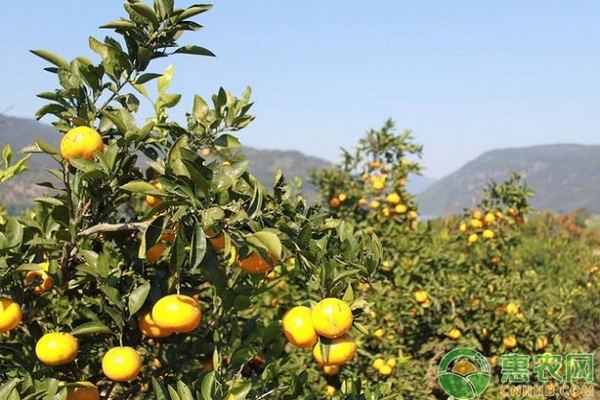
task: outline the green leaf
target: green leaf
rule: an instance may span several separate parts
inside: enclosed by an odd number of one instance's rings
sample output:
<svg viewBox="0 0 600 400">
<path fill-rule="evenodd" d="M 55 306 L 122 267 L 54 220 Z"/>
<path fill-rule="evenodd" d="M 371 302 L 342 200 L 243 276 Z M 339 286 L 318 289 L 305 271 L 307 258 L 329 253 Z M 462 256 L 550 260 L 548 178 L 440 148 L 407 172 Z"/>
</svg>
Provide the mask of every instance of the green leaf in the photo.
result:
<svg viewBox="0 0 600 400">
<path fill-rule="evenodd" d="M 23 228 L 21 224 L 14 218 L 9 218 L 6 223 L 5 230 L 5 235 L 6 239 L 5 248 L 12 248 L 16 247 L 20 245 L 23 239 Z"/>
<path fill-rule="evenodd" d="M 182 400 L 195 400 L 189 387 L 185 385 L 180 379 L 177 383 L 177 391 L 181 399 Z"/>
<path fill-rule="evenodd" d="M 135 83 L 138 84 L 143 84 L 148 82 L 154 79 L 159 78 L 163 75 L 162 74 L 152 73 L 148 73 L 141 75 L 136 79 Z"/>
<path fill-rule="evenodd" d="M 44 141 L 40 138 L 37 135 L 34 139 L 34 141 L 37 145 L 44 153 L 53 155 L 59 153 L 57 149 Z"/>
<path fill-rule="evenodd" d="M 215 57 L 216 55 L 212 52 L 206 48 L 194 45 L 186 45 L 181 47 L 180 47 L 173 53 L 176 54 L 186 54 L 197 55 Z"/>
<path fill-rule="evenodd" d="M 64 59 L 57 55 L 48 51 L 44 50 L 31 50 L 31 52 L 39 57 L 44 59 L 49 62 L 63 69 L 69 69 L 69 65 Z"/>
<path fill-rule="evenodd" d="M 343 301 L 349 304 L 352 304 L 355 298 L 351 283 L 350 285 L 349 283 L 347 287 L 347 288 L 342 298 Z"/>
<path fill-rule="evenodd" d="M 143 17 L 150 22 L 153 26 L 158 27 L 159 23 L 158 17 L 152 8 L 144 3 L 140 2 L 138 3 L 129 3 L 130 7 Z"/>
<path fill-rule="evenodd" d="M 168 387 L 168 391 L 171 398 L 171 400 L 181 400 L 177 392 L 173 387 L 169 385 Z"/>
<path fill-rule="evenodd" d="M 75 336 L 81 335 L 98 334 L 112 334 L 113 332 L 109 327 L 98 321 L 94 321 L 92 322 L 88 322 L 78 326 L 71 331 L 71 334 Z"/>
<path fill-rule="evenodd" d="M 173 65 L 169 65 L 165 70 L 163 74 L 158 78 L 158 84 L 157 84 L 159 95 L 161 95 L 165 93 L 166 89 L 170 86 L 173 76 L 174 71 L 174 67 Z"/>
<path fill-rule="evenodd" d="M 221 134 L 215 141 L 215 145 L 218 149 L 222 150 L 223 149 L 227 149 L 236 148 L 241 146 L 241 144 L 237 138 L 229 134 Z"/>
<path fill-rule="evenodd" d="M 189 7 L 182 12 L 177 16 L 177 21 L 182 21 L 186 19 L 190 18 L 194 16 L 205 12 L 211 9 L 213 5 L 205 4 L 196 4 L 198 5 L 193 5 Z"/>
<path fill-rule="evenodd" d="M 105 29 L 123 29 L 127 30 L 132 29 L 137 29 L 137 25 L 134 22 L 126 20 L 120 19 L 122 20 L 116 20 L 112 21 L 100 26 L 100 28 Z"/>
<path fill-rule="evenodd" d="M 12 398 L 11 394 L 18 384 L 19 384 L 20 380 L 19 378 L 13 378 L 0 387 L 0 400 L 8 400 Z"/>
<path fill-rule="evenodd" d="M 160 382 L 159 382 L 153 375 L 151 379 L 154 391 L 154 399 L 157 400 L 169 400 L 167 396 L 168 396 L 167 390 L 164 385 Z"/>
<path fill-rule="evenodd" d="M 202 381 L 201 388 L 201 393 L 204 400 L 214 400 L 213 391 L 215 380 L 215 374 L 213 370 L 206 375 Z M 215 364 L 215 368 L 217 365 L 219 364 Z"/>
<path fill-rule="evenodd" d="M 247 236 L 247 241 L 257 247 L 261 247 L 266 249 L 272 254 L 278 257 L 280 257 L 282 253 L 283 247 L 281 242 L 278 236 L 274 232 L 264 230 L 264 231 L 257 232 L 248 237 Z"/>
<path fill-rule="evenodd" d="M 69 160 L 69 163 L 77 169 L 85 173 L 91 172 L 94 171 L 99 170 L 99 167 L 97 163 L 92 160 L 85 158 L 80 157 L 76 157 Z"/>
<path fill-rule="evenodd" d="M 156 188 L 151 184 L 145 181 L 133 181 L 125 184 L 121 186 L 122 191 L 123 190 L 128 191 L 136 193 L 141 193 L 145 194 L 156 191 Z"/>
<path fill-rule="evenodd" d="M 156 102 L 156 108 L 157 110 L 161 110 L 165 108 L 171 108 L 175 106 L 179 103 L 181 99 L 181 95 L 179 94 L 163 94 L 161 95 L 160 95 Z"/>
<path fill-rule="evenodd" d="M 151 287 L 150 283 L 146 282 L 135 289 L 129 296 L 128 305 L 130 316 L 136 313 L 143 305 L 147 298 L 150 291 Z"/>
<path fill-rule="evenodd" d="M 194 99 L 193 110 L 192 115 L 195 120 L 201 122 L 205 121 L 207 114 L 208 116 L 209 109 L 208 105 L 203 98 L 195 94 Z"/>
<path fill-rule="evenodd" d="M 194 270 L 199 266 L 203 259 L 206 253 L 207 247 L 205 234 L 200 224 L 197 224 L 194 231 L 192 238 L 192 244 L 190 250 L 191 269 Z"/>
<path fill-rule="evenodd" d="M 174 4 L 174 0 L 154 0 L 154 9 L 155 11 L 161 19 L 164 19 L 169 17 L 173 11 Z"/>
</svg>

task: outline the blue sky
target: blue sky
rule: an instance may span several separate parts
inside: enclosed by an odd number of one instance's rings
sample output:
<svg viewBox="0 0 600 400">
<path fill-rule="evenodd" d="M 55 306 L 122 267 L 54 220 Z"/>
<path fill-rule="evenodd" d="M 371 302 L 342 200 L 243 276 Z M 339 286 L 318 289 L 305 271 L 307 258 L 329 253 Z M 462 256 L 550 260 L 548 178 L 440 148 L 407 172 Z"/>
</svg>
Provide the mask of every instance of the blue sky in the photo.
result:
<svg viewBox="0 0 600 400">
<path fill-rule="evenodd" d="M 425 175 L 440 178 L 490 149 L 553 143 L 600 144 L 598 137 L 600 130 L 600 1 L 513 0 L 441 1 L 426 0 L 322 1 L 293 2 L 281 1 L 215 1 L 213 10 L 196 18 L 206 29 L 183 38 L 182 42 L 203 45 L 217 54 L 215 59 L 187 56 L 174 57 L 156 66 L 160 71 L 170 63 L 175 64 L 175 78 L 171 91 L 184 94 L 182 105 L 173 116 L 181 120 L 196 93 L 208 97 L 221 86 L 238 95 L 248 86 L 252 86 L 257 120 L 238 135 L 244 144 L 259 148 L 295 149 L 336 162 L 342 147 L 350 149 L 368 128 L 376 128 L 391 116 L 400 130 L 409 128 L 424 148 Z M 34 94 L 57 87 L 53 76 L 42 71 L 46 63 L 29 53 L 28 49 L 48 49 L 68 59 L 81 55 L 98 60 L 87 46 L 88 35 L 101 38 L 109 32 L 96 29 L 101 24 L 125 15 L 120 0 L 30 0 L 26 1 L 6 0 L 0 7 L 0 113 L 29 118 L 43 103 Z M 183 8 L 193 2 L 178 0 L 175 5 Z"/>
</svg>

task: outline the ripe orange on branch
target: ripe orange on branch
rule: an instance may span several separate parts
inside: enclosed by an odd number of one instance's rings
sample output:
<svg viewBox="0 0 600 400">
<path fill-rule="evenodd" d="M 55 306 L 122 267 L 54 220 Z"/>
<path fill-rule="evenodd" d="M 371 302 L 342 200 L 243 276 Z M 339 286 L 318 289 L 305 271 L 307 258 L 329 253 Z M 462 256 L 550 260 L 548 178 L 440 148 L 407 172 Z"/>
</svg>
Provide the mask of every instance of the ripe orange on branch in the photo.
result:
<svg viewBox="0 0 600 400">
<path fill-rule="evenodd" d="M 145 197 L 146 202 L 150 207 L 154 207 L 161 203 L 163 201 L 159 198 L 155 197 L 151 195 L 146 195 L 146 199 Z M 160 191 L 163 187 L 159 180 L 155 180 L 150 183 L 154 186 L 154 188 L 159 191 Z"/>
<path fill-rule="evenodd" d="M 75 384 L 68 386 L 67 391 L 67 400 L 100 400 L 100 394 L 98 389 L 93 383 L 87 382 L 78 382 Z"/>
<path fill-rule="evenodd" d="M 18 326 L 22 319 L 22 312 L 21 308 L 19 304 L 7 298 L 2 298 L 4 299 L 0 299 L 0 332 L 5 332 L 13 329 Z"/>
<path fill-rule="evenodd" d="M 260 253 L 253 251 L 249 256 L 242 260 L 238 261 L 238 265 L 245 271 L 251 274 L 255 274 L 264 273 L 270 270 L 272 266 L 269 262 L 262 257 Z M 276 263 L 277 258 L 270 254 L 271 261 Z"/>
<path fill-rule="evenodd" d="M 117 382 L 123 382 L 130 381 L 136 378 L 140 371 L 142 366 L 142 361 L 138 352 L 131 347 L 124 346 L 111 348 L 104 356 L 102 360 L 102 369 L 105 375 L 111 380 Z"/>
<path fill-rule="evenodd" d="M 311 316 L 312 312 L 308 307 L 302 306 L 297 306 L 286 312 L 282 319 L 282 328 L 287 339 L 293 345 L 300 348 L 307 348 L 312 346 L 317 342 L 318 338 L 313 326 Z"/>
<path fill-rule="evenodd" d="M 69 333 L 61 332 L 51 332 L 41 337 L 36 344 L 35 351 L 36 355 L 41 362 L 47 365 L 54 366 L 65 364 L 74 360 L 78 353 L 78 342 L 76 338 Z"/>
<path fill-rule="evenodd" d="M 353 316 L 350 307 L 342 300 L 335 298 L 327 298 L 320 301 L 312 310 L 312 323 L 316 332 L 320 335 L 327 338 L 336 338 L 341 336 L 350 329 L 353 323 Z"/>
<path fill-rule="evenodd" d="M 94 159 L 94 151 L 103 152 L 104 146 L 101 135 L 96 131 L 89 127 L 85 126 L 81 126 L 69 130 L 63 137 L 60 144 L 60 152 L 63 158 L 67 160 L 79 157 Z"/>
<path fill-rule="evenodd" d="M 152 318 L 157 327 L 175 332 L 185 333 L 193 331 L 200 324 L 201 318 L 201 311 L 197 302 L 191 297 L 185 295 L 172 294 L 163 297 L 156 302 L 152 309 Z"/>
<path fill-rule="evenodd" d="M 357 347 L 355 341 L 347 334 L 340 337 L 333 339 L 329 342 L 329 349 L 327 354 L 323 354 L 322 343 L 320 342 L 315 345 L 313 349 L 313 355 L 318 364 L 323 365 L 342 365 L 350 361 L 355 354 Z"/>
</svg>

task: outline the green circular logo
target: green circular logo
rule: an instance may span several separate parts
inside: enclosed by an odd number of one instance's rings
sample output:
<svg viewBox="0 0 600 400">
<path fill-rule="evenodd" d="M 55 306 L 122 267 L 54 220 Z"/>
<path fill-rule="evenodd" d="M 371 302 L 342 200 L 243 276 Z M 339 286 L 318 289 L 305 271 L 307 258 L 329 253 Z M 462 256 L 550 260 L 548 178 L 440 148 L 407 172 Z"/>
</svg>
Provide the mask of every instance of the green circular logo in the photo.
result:
<svg viewBox="0 0 600 400">
<path fill-rule="evenodd" d="M 484 356 L 476 350 L 468 348 L 458 348 L 451 351 L 444 356 L 441 361 L 438 370 L 438 380 L 443 390 L 449 395 L 456 399 L 472 399 L 482 394 L 489 384 L 491 377 L 490 368 L 489 364 Z"/>
</svg>

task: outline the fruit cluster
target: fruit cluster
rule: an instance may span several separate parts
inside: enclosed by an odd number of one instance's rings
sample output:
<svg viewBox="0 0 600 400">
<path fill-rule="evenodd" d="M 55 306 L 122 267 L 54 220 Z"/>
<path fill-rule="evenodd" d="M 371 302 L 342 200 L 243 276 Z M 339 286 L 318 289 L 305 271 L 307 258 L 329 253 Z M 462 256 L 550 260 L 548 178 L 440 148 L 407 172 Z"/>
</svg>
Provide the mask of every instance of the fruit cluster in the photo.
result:
<svg viewBox="0 0 600 400">
<path fill-rule="evenodd" d="M 286 312 L 281 321 L 281 326 L 288 341 L 294 346 L 300 348 L 313 348 L 313 356 L 316 362 L 322 366 L 325 374 L 334 375 L 339 372 L 339 367 L 352 359 L 356 352 L 356 344 L 352 337 L 347 333 L 353 324 L 353 316 L 350 307 L 342 300 L 335 298 L 324 298 L 311 309 L 305 306 L 297 306 Z"/>
</svg>

